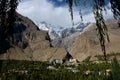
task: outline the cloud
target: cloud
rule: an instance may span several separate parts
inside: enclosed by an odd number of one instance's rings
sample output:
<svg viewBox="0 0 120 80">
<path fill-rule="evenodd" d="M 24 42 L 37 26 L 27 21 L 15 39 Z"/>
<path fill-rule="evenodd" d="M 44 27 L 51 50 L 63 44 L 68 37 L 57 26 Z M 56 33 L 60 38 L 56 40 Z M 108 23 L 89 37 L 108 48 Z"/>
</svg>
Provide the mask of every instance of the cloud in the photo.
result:
<svg viewBox="0 0 120 80">
<path fill-rule="evenodd" d="M 70 14 L 69 11 L 68 5 L 62 6 L 55 6 L 50 2 L 47 0 L 26 0 L 28 1 L 24 1 L 20 2 L 19 7 L 18 5 L 17 11 L 21 14 L 28 17 L 34 21 L 35 22 L 40 22 L 44 21 L 55 26 L 64 26 L 62 27 L 70 26 L 72 25 L 71 20 Z M 87 8 L 86 13 L 83 13 L 83 18 L 85 23 L 88 22 L 92 22 L 96 21 L 94 19 L 94 14 L 93 16 L 92 12 L 88 11 L 89 9 L 88 10 Z M 75 22 L 79 22 L 80 20 L 79 14 L 78 11 L 75 10 L 74 13 L 74 20 Z M 107 11 L 109 11 L 107 15 L 108 16 L 104 16 L 107 18 L 111 17 L 112 13 L 111 14 L 110 10 Z M 63 0 L 57 0 L 61 2 Z M 84 12 L 84 10 L 82 11 Z"/>
<path fill-rule="evenodd" d="M 57 1 L 62 2 L 64 0 L 59 0 Z"/>
<path fill-rule="evenodd" d="M 105 19 L 109 19 L 114 18 L 113 13 L 111 10 L 111 4 L 109 2 L 107 6 L 106 4 L 106 12 L 103 13 L 103 15 Z"/>
<path fill-rule="evenodd" d="M 92 11 L 92 7 L 88 7 L 86 8 L 82 8 L 81 12 L 82 11 L 83 22 L 86 23 L 91 22 L 95 22 L 95 20 L 94 15 Z M 113 17 L 114 19 L 113 14 L 111 10 L 111 6 L 110 3 L 105 6 L 106 11 L 103 11 L 103 16 L 105 20 L 109 19 L 113 19 Z M 75 21 L 74 19 L 75 22 L 80 21 L 80 17 L 78 17 L 79 15 L 79 11 L 75 11 L 74 14 Z"/>
<path fill-rule="evenodd" d="M 69 12 L 67 6 L 61 7 L 56 7 L 54 6 L 46 0 L 29 0 L 31 1 L 21 2 L 19 5 L 17 11 L 23 15 L 28 17 L 34 21 L 40 22 L 45 21 L 48 23 L 49 23 L 56 26 L 70 26 L 71 24 L 71 18 L 69 14 Z"/>
</svg>

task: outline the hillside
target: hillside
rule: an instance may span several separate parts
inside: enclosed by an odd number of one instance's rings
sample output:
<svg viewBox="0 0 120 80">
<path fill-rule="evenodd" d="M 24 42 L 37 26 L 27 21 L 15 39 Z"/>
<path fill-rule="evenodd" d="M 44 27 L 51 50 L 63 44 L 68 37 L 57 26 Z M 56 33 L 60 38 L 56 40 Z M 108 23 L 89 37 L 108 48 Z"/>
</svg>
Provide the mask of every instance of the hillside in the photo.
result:
<svg viewBox="0 0 120 80">
<path fill-rule="evenodd" d="M 55 48 L 51 47 L 50 40 L 48 33 L 46 31 L 40 30 L 39 29 L 31 20 L 26 17 L 23 16 L 19 14 L 16 14 L 16 19 L 14 29 L 14 34 L 13 32 L 14 38 L 14 43 L 12 45 L 5 53 L 1 54 L 0 55 L 0 59 L 9 59 L 22 60 L 26 60 L 45 61 L 53 59 L 63 59 L 66 55 L 67 53 L 65 49 L 63 48 Z M 59 55 L 61 56 L 58 56 Z"/>
<path fill-rule="evenodd" d="M 71 48 L 70 53 L 72 56 L 80 61 L 84 60 L 85 59 L 90 56 L 93 57 L 90 59 L 94 60 L 95 58 L 96 60 L 95 55 L 102 55 L 102 53 L 99 42 L 97 35 L 96 29 L 95 28 L 95 24 L 91 24 L 88 26 L 88 30 L 87 28 L 86 31 L 77 37 L 77 38 L 73 44 Z M 120 31 L 120 27 L 119 29 L 118 24 L 116 20 L 108 20 L 105 22 L 108 28 L 110 39 L 110 43 L 106 42 L 106 47 L 107 53 L 116 52 L 120 52 L 120 43 L 119 45 L 120 41 L 120 33 L 119 35 Z"/>
</svg>

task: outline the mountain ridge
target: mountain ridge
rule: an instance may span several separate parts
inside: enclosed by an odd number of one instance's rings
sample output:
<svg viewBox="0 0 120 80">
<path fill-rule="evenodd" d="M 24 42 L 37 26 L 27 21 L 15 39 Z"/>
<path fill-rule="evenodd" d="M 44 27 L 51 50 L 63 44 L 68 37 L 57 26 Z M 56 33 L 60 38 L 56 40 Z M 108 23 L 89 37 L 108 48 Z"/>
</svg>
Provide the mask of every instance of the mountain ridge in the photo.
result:
<svg viewBox="0 0 120 80">
<path fill-rule="evenodd" d="M 61 59 L 59 58 L 63 59 L 66 55 L 67 53 L 65 49 L 63 48 L 56 48 L 52 47 L 50 42 L 50 38 L 47 31 L 40 30 L 35 23 L 34 23 L 28 18 L 21 15 L 17 13 L 16 15 L 16 19 L 14 29 L 13 35 L 14 39 L 14 41 L 12 45 L 13 46 L 9 48 L 5 53 L 1 54 L 0 55 L 0 59 L 5 59 L 22 60 L 26 60 L 43 61 L 47 61 L 53 59 Z M 56 56 L 56 54 L 60 55 L 62 56 Z"/>
</svg>

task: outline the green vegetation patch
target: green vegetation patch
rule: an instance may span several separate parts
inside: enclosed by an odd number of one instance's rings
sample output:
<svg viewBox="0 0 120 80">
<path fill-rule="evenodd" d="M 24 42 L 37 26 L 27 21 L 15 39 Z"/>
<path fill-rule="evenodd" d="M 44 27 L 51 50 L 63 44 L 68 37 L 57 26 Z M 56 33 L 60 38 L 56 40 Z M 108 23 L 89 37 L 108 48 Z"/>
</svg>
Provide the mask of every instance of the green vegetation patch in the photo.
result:
<svg viewBox="0 0 120 80">
<path fill-rule="evenodd" d="M 111 63 L 104 62 L 97 64 L 99 63 L 89 62 L 90 61 L 84 62 L 79 64 L 79 66 L 67 66 L 64 64 L 52 64 L 48 62 L 31 61 L 25 61 L 9 60 L 1 60 L 0 63 L 0 78 L 3 80 L 115 80 L 119 79 L 120 74 L 118 74 L 120 70 L 120 66 L 117 60 L 112 60 Z M 49 66 L 53 67 L 52 69 L 48 69 Z M 107 71 L 108 69 L 108 73 Z"/>
</svg>

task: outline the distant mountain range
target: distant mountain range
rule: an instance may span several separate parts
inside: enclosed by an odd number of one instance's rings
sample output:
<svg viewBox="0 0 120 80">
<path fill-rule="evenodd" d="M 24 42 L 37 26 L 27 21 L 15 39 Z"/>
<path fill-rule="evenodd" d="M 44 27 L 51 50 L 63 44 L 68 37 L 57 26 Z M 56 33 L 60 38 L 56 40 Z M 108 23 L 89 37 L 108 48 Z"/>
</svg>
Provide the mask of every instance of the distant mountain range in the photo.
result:
<svg viewBox="0 0 120 80">
<path fill-rule="evenodd" d="M 72 27 L 63 27 L 65 26 L 61 27 L 56 27 L 51 25 L 44 21 L 45 22 L 39 22 L 41 23 L 36 22 L 37 25 L 39 29 L 43 30 L 48 31 L 50 38 L 53 40 L 58 37 L 60 37 L 64 38 L 71 35 L 72 34 L 76 33 L 77 32 L 83 32 L 86 27 L 87 29 L 87 26 L 91 23 L 80 23 L 80 22 L 76 24 Z"/>
<path fill-rule="evenodd" d="M 51 39 L 51 42 L 52 46 L 57 47 L 63 47 L 67 50 L 69 51 L 70 47 L 78 35 L 80 35 L 83 31 L 84 33 L 84 31 L 90 23 L 80 23 L 80 22 L 76 24 L 72 27 L 55 27 L 51 25 L 46 23 L 47 22 L 40 22 L 42 23 L 37 23 L 37 24 L 39 28 L 39 29 L 43 30 L 48 31 L 49 35 Z"/>
<path fill-rule="evenodd" d="M 70 27 L 64 28 L 66 27 L 59 27 L 61 28 L 57 27 L 49 26 L 48 24 L 44 22 L 43 24 L 42 22 L 42 26 L 44 23 L 44 27 L 42 27 L 40 24 L 39 28 L 43 30 L 43 28 L 48 27 L 47 28 L 48 33 L 49 31 L 49 35 L 52 40 L 51 41 L 52 46 L 54 47 L 65 48 L 67 51 L 68 52 L 72 55 L 72 57 L 80 61 L 82 61 L 89 57 L 89 56 L 93 57 L 90 59 L 94 60 L 95 58 L 96 60 L 95 55 L 102 55 L 101 47 L 100 47 L 98 38 L 96 34 L 97 34 L 95 27 L 96 27 L 94 23 L 78 23 L 73 26 L 74 27 Z M 119 47 L 120 49 L 120 45 L 117 45 L 120 43 L 120 39 L 119 39 L 120 37 L 119 32 L 120 28 L 118 28 L 117 20 L 111 19 L 112 20 L 108 20 L 105 22 L 108 27 L 110 39 L 111 41 L 110 43 L 106 43 L 106 45 L 107 53 L 116 52 L 120 52 Z"/>
</svg>

